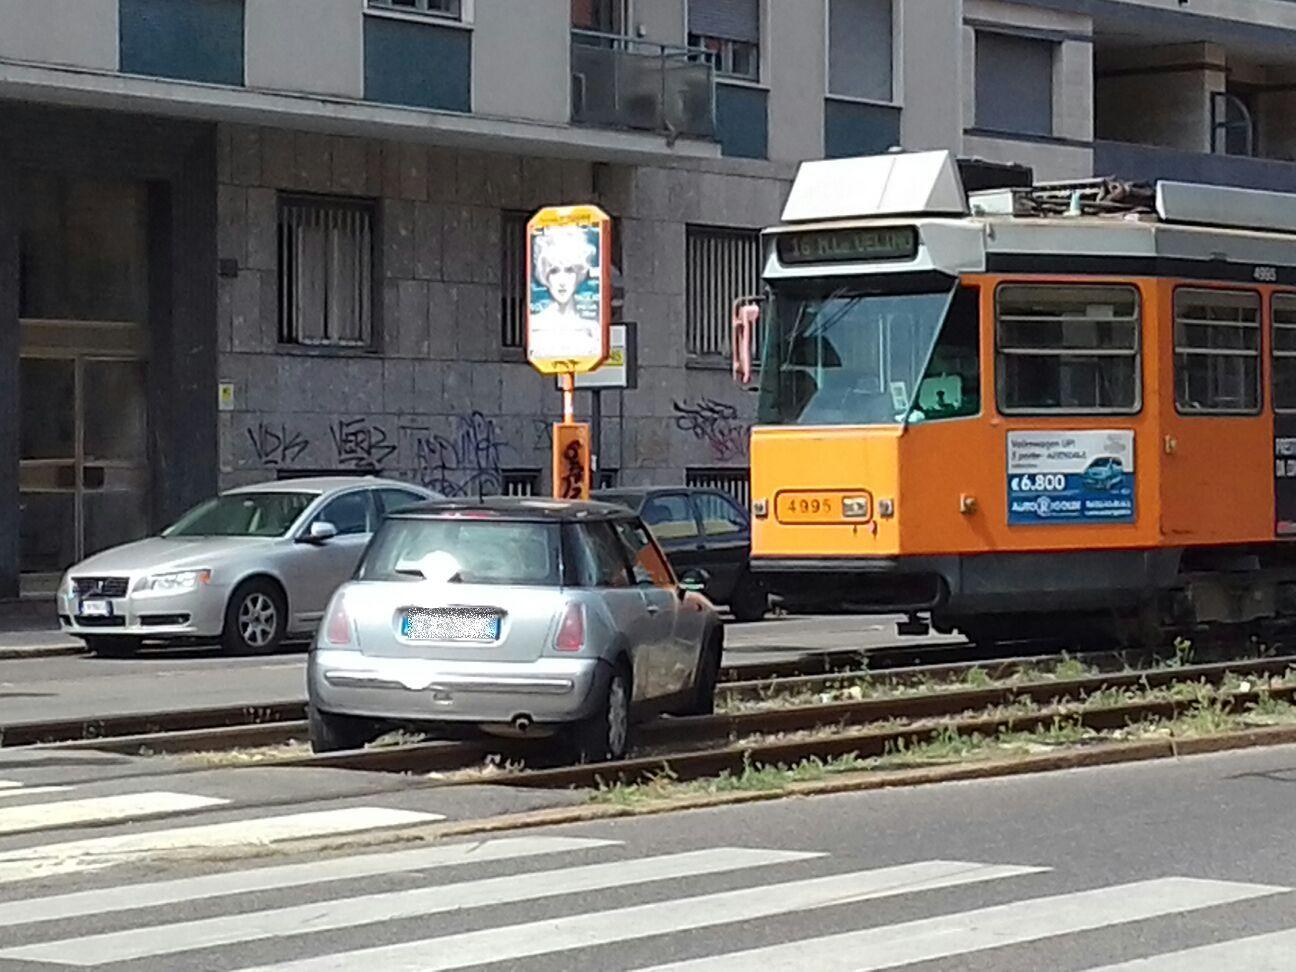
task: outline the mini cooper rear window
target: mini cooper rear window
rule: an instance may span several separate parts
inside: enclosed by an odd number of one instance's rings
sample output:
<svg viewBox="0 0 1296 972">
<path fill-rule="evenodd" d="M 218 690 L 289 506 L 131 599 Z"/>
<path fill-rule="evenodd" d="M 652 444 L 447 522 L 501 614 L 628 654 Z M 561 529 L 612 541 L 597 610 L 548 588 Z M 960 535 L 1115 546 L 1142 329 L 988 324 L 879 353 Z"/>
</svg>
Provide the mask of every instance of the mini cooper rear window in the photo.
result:
<svg viewBox="0 0 1296 972">
<path fill-rule="evenodd" d="M 542 586 L 560 586 L 560 529 L 557 524 L 464 519 L 450 517 L 433 519 L 395 519 L 386 521 L 363 559 L 358 575 L 361 580 L 391 581 L 452 580 L 469 584 Z"/>
</svg>

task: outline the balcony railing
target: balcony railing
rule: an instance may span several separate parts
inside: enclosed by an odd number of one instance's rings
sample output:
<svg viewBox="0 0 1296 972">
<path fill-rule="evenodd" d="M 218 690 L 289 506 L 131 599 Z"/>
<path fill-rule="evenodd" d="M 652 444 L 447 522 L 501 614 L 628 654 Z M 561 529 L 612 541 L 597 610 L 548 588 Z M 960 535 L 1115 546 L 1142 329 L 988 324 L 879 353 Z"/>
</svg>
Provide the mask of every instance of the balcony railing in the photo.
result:
<svg viewBox="0 0 1296 972">
<path fill-rule="evenodd" d="M 619 35 L 573 30 L 571 55 L 573 123 L 659 132 L 672 136 L 715 138 L 715 71 L 705 51 L 641 41 Z"/>
</svg>

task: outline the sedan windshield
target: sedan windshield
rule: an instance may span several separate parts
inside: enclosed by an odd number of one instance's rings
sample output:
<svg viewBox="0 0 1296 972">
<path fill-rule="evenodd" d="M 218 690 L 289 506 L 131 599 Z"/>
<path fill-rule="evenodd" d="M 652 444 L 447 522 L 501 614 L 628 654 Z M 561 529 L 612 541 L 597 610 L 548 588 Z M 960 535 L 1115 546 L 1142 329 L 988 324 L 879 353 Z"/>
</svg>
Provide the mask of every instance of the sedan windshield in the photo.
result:
<svg viewBox="0 0 1296 972">
<path fill-rule="evenodd" d="M 286 534 L 316 496 L 308 493 L 266 492 L 227 494 L 207 501 L 189 512 L 162 535 L 168 537 L 280 537 Z"/>
<path fill-rule="evenodd" d="M 895 424 L 906 421 L 951 298 L 951 292 L 904 294 L 864 294 L 841 288 L 821 294 L 800 289 L 774 292 L 762 366 L 758 420 L 762 424 L 808 425 Z"/>
<path fill-rule="evenodd" d="M 358 576 L 360 580 L 382 581 L 453 580 L 470 584 L 548 586 L 561 586 L 559 525 L 554 524 L 445 517 L 441 519 L 388 519 L 362 561 Z"/>
</svg>

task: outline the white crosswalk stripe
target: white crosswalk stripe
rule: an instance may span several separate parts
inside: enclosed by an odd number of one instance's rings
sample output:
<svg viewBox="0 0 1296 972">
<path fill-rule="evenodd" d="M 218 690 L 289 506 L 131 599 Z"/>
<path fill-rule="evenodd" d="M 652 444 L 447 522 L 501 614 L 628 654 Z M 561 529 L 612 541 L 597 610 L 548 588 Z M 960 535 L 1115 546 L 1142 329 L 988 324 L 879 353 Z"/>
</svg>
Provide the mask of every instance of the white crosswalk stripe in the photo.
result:
<svg viewBox="0 0 1296 972">
<path fill-rule="evenodd" d="M 0 781 L 0 799 L 13 798 L 22 798 L 58 792 L 63 792 L 69 789 L 67 786 L 59 785 L 35 786 L 5 786 Z"/>
<path fill-rule="evenodd" d="M 253 915 L 237 915 L 58 941 L 0 952 L 0 957 L 71 965 L 92 966 L 280 936 L 286 928 L 302 933 L 319 933 L 380 921 L 425 916 L 462 909 L 606 889 L 626 885 L 685 878 L 811 858 L 818 855 L 791 852 L 718 848 L 630 861 L 618 861 L 351 898 L 268 911 Z"/>
<path fill-rule="evenodd" d="M 0 836 L 76 824 L 105 823 L 215 807 L 228 804 L 228 799 L 163 791 L 151 791 L 41 803 L 0 807 Z"/>
<path fill-rule="evenodd" d="M 1218 972 L 1235 969 L 1247 972 L 1289 972 L 1296 967 L 1296 928 L 1284 931 L 1234 940 L 1093 969 L 1088 972 Z"/>
<path fill-rule="evenodd" d="M 257 968 L 256 972 L 326 972 L 370 967 L 390 972 L 433 972 L 495 962 L 506 962 L 576 948 L 583 948 L 837 905 L 1033 873 L 1044 869 L 935 861 L 837 875 L 564 917 L 295 961 Z"/>
<path fill-rule="evenodd" d="M 1284 892 L 1285 888 L 1184 878 L 1168 878 L 1035 899 L 966 912 L 730 954 L 655 967 L 651 972 L 736 972 L 758 964 L 763 972 L 812 968 L 819 972 L 867 972 L 967 954 L 972 952 L 1231 903 Z"/>
<path fill-rule="evenodd" d="M 336 810 L 320 811 L 122 834 L 42 845 L 0 852 L 0 884 L 96 870 L 133 861 L 145 860 L 163 853 L 197 849 L 213 850 L 222 848 L 271 844 L 299 838 L 321 837 L 444 820 L 439 814 L 371 807 L 351 807 Z"/>
<path fill-rule="evenodd" d="M 1031 946 L 1044 956 L 1064 937 L 1220 908 L 1292 891 L 1271 885 L 1172 876 L 1045 895 L 1026 892 L 1048 867 L 935 860 L 855 870 L 834 869 L 831 855 L 811 851 L 724 847 L 630 855 L 617 839 L 524 835 L 327 858 L 0 902 L 0 965 L 9 960 L 44 963 L 43 967 L 199 967 L 242 968 L 241 972 L 325 972 L 368 968 L 385 972 L 432 972 L 480 966 L 516 968 L 547 955 L 564 967 L 593 967 L 580 950 L 642 942 L 631 964 L 649 972 L 768 972 L 809 969 L 819 972 L 868 972 L 964 957 L 1007 946 Z M 92 854 L 147 856 L 158 849 L 221 846 L 410 823 L 430 815 L 376 808 L 352 808 L 102 838 Z M 1295 928 L 1096 968 L 1089 972 L 1205 972 L 1233 968 L 1256 972 L 1291 972 L 1296 946 Z M 832 908 L 834 927 L 849 930 L 735 950 L 739 923 L 816 912 Z M 922 898 L 921 916 L 878 926 L 868 903 L 940 891 L 944 896 Z M 688 960 L 653 964 L 653 939 L 690 932 Z M 995 886 L 997 905 L 959 908 L 947 904 L 970 896 L 977 885 Z M 1038 968 L 1055 964 L 1030 952 Z M 622 900 L 600 904 L 601 895 L 614 893 Z M 0 881 L 7 858 L 0 853 Z"/>
<path fill-rule="evenodd" d="M 220 897 L 306 886 L 428 869 L 443 868 L 614 846 L 617 842 L 593 839 L 540 837 L 536 838 L 508 838 L 357 856 L 132 885 L 128 896 L 113 888 L 26 899 L 0 904 L 0 927 L 119 912 Z"/>
</svg>

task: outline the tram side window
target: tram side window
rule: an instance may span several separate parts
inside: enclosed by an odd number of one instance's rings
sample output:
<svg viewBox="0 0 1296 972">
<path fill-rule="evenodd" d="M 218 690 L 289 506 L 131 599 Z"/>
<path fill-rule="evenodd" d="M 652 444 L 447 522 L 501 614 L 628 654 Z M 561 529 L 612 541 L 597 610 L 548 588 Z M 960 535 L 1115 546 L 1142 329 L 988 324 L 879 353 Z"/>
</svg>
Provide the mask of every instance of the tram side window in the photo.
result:
<svg viewBox="0 0 1296 972">
<path fill-rule="evenodd" d="M 955 293 L 918 390 L 917 398 L 910 417 L 912 421 L 929 421 L 978 415 L 980 411 L 980 289 L 975 287 L 962 287 Z"/>
<path fill-rule="evenodd" d="M 1272 353 L 1273 357 L 1273 406 L 1275 410 L 1287 412 L 1296 411 L 1296 294 L 1274 295 L 1272 307 L 1273 323 Z"/>
<path fill-rule="evenodd" d="M 1001 285 L 996 292 L 997 390 L 999 409 L 1006 413 L 1134 413 L 1140 408 L 1140 301 L 1136 287 L 1123 285 Z"/>
<path fill-rule="evenodd" d="M 1176 405 L 1181 413 L 1206 414 L 1254 414 L 1260 409 L 1260 296 L 1255 292 L 1178 288 L 1174 298 L 1174 334 Z"/>
</svg>

